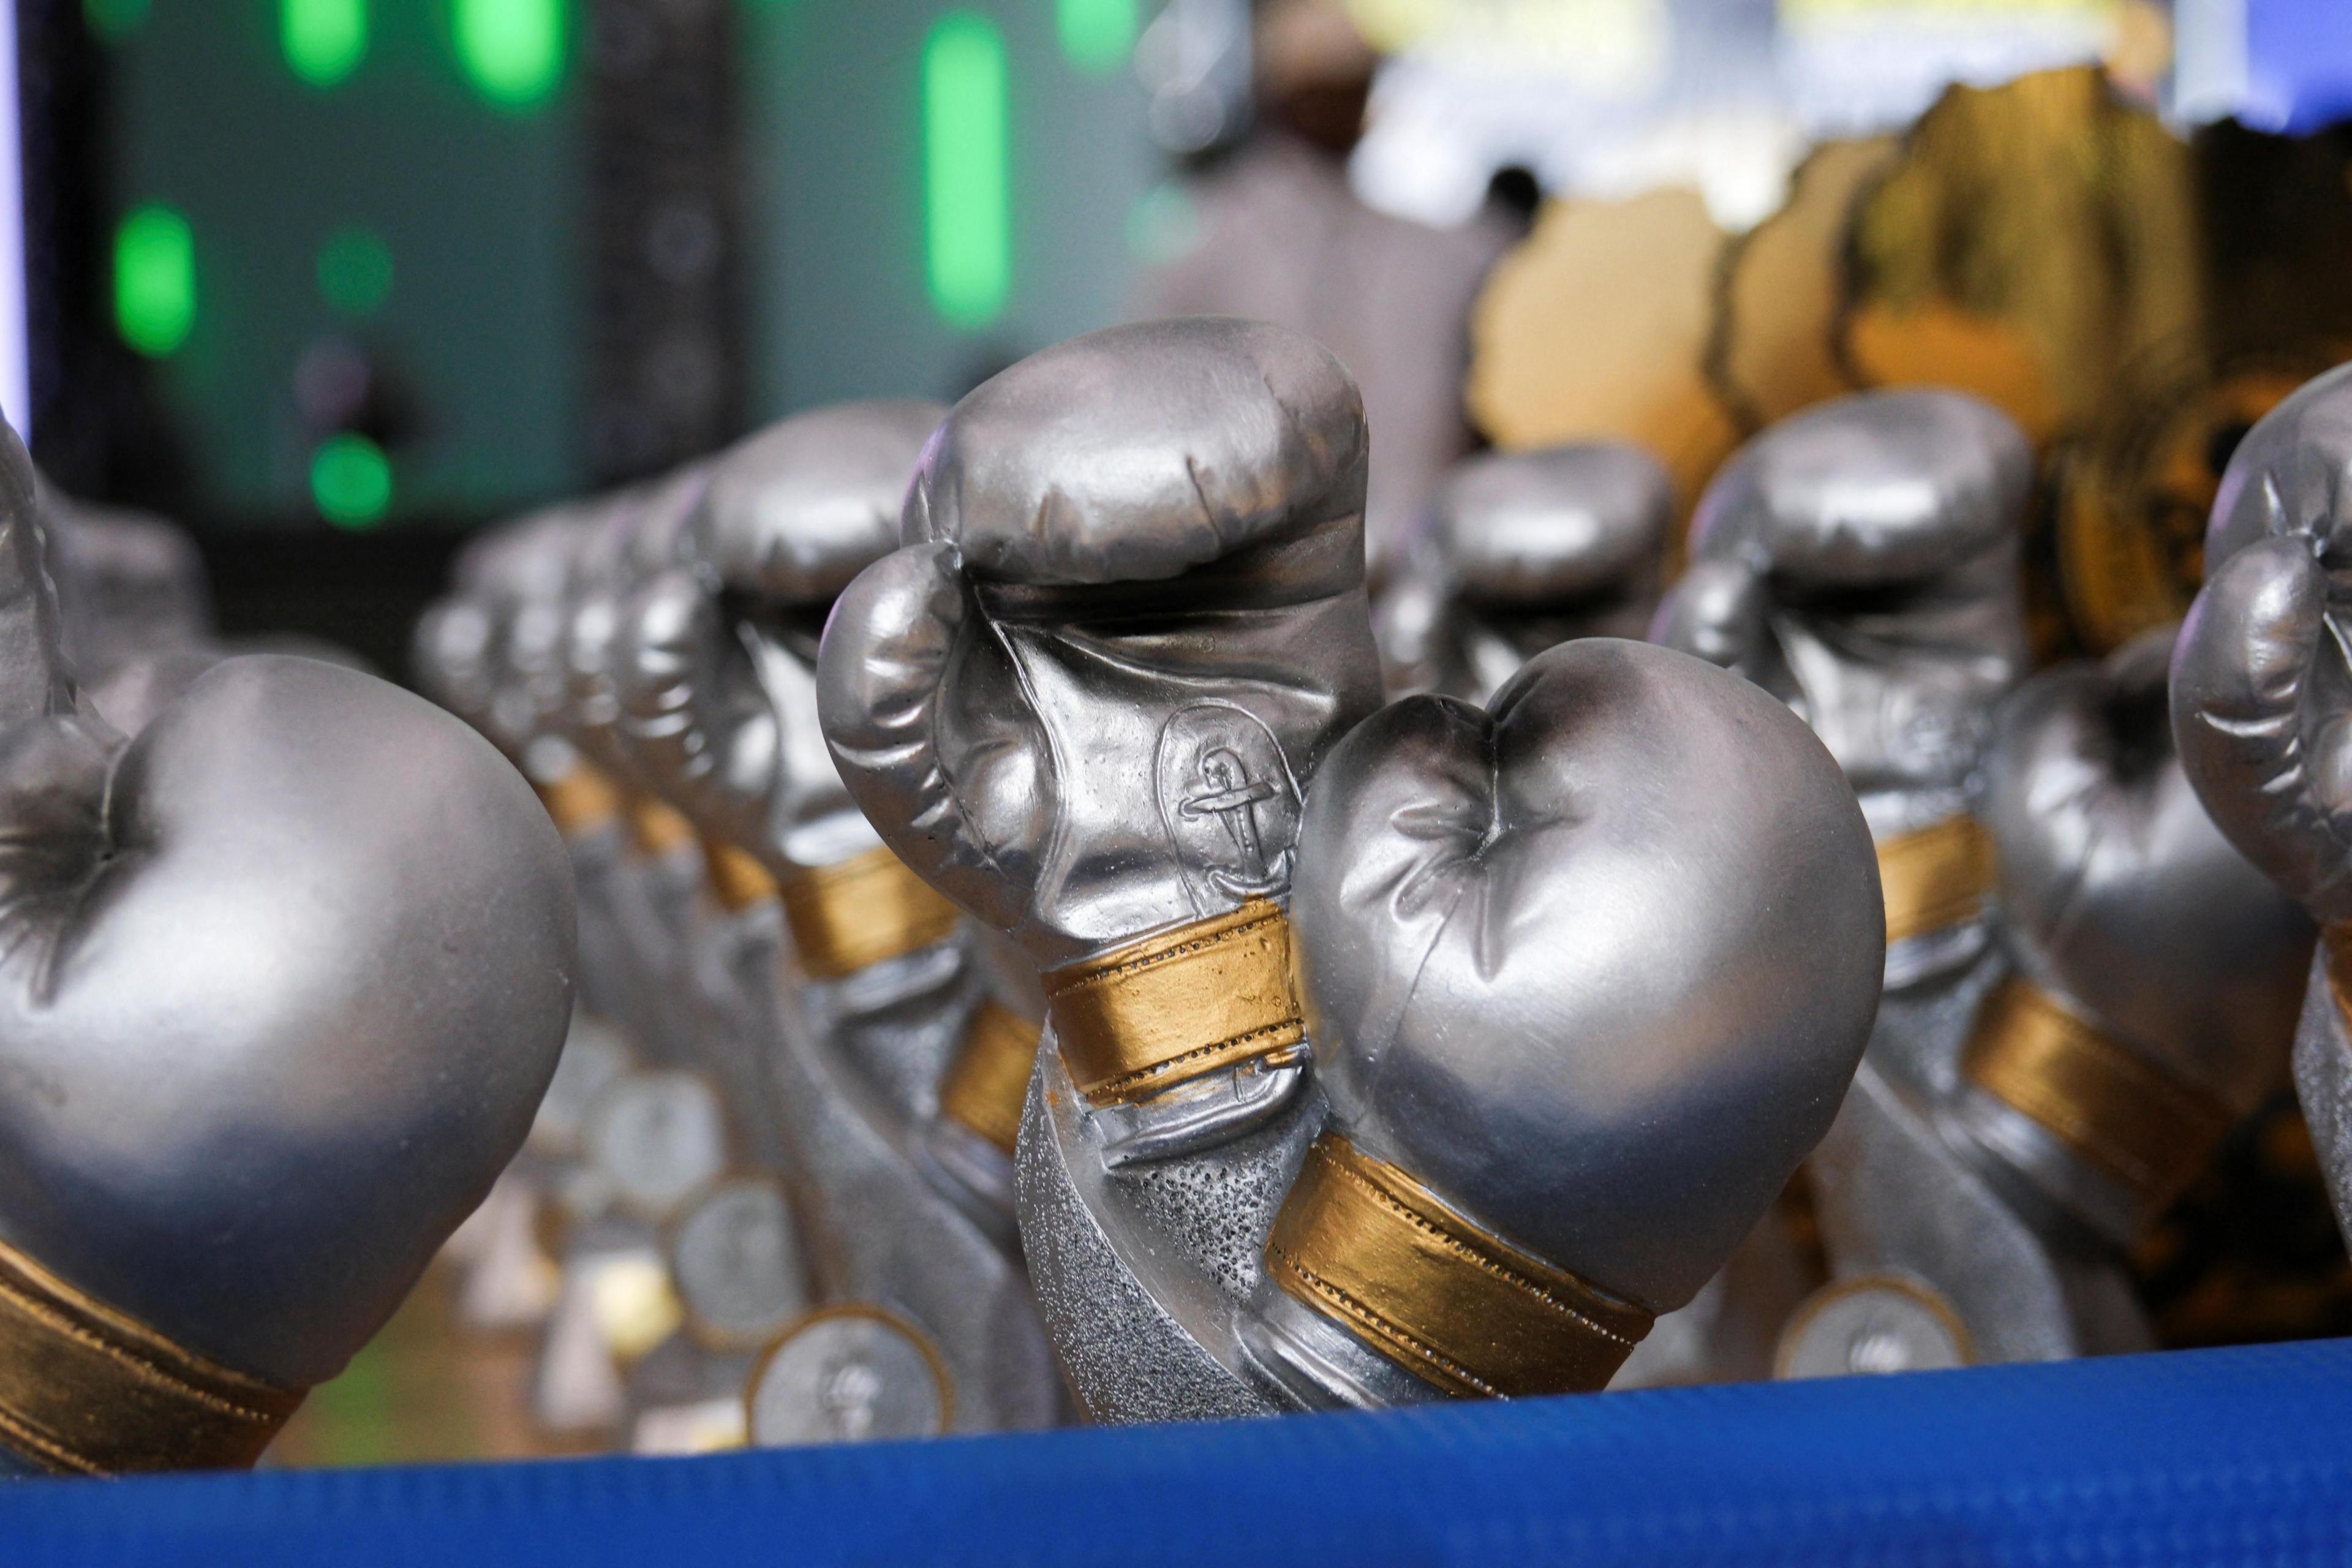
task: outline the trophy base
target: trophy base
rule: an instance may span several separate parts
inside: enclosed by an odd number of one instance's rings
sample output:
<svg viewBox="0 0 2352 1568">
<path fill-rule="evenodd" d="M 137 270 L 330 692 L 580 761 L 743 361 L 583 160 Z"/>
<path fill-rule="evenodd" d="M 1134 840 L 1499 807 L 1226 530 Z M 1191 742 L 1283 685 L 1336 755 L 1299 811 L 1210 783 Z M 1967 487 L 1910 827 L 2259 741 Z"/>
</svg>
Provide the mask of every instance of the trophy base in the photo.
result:
<svg viewBox="0 0 2352 1568">
<path fill-rule="evenodd" d="M 1016 1165 L 1022 1238 L 1041 1314 L 1072 1391 L 1095 1421 L 1114 1424 L 1262 1415 L 1293 1407 L 1253 1381 L 1234 1332 L 1235 1310 L 1251 1301 L 1264 1277 L 1260 1258 L 1276 1214 L 1326 1115 L 1320 1088 L 1308 1082 L 1275 1118 L 1238 1139 L 1206 1150 L 1114 1168 L 1104 1159 L 1101 1121 L 1075 1089 L 1049 1031 L 1024 1111 Z"/>
</svg>

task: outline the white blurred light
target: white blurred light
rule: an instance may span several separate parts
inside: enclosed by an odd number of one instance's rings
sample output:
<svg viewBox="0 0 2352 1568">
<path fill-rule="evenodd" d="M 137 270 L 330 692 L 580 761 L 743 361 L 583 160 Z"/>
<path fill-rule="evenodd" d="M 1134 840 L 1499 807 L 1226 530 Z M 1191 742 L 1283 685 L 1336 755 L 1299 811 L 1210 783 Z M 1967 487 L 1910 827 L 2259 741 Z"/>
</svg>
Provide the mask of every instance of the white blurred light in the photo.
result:
<svg viewBox="0 0 2352 1568">
<path fill-rule="evenodd" d="M 23 174 L 20 142 L 16 6 L 0 4 L 0 410 L 20 437 L 29 442 L 31 435 L 30 378 L 26 272 Z"/>
</svg>

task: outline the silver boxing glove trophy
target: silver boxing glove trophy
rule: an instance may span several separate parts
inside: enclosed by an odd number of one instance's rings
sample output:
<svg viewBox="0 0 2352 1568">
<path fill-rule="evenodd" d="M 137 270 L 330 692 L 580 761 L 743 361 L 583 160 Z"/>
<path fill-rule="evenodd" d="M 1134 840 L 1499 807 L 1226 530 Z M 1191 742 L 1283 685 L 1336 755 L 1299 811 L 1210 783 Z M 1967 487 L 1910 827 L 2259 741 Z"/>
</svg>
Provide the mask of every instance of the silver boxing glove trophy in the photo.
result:
<svg viewBox="0 0 2352 1568">
<path fill-rule="evenodd" d="M 1817 1159 L 1824 1239 L 1844 1279 L 1801 1314 L 1783 1348 L 1785 1370 L 1799 1373 L 2054 1357 L 2147 1348 L 2152 1340 L 2120 1258 L 2280 1079 L 2312 934 L 2307 921 L 2223 838 L 2192 793 L 2172 748 L 2165 696 L 2170 630 L 2137 638 L 2103 663 L 2063 666 L 2030 679 L 2002 707 L 1985 758 L 1979 813 L 1994 843 L 1998 976 L 1965 1022 L 1948 1091 L 1908 1098 L 1883 1077 L 1865 1081 Z"/>
<path fill-rule="evenodd" d="M 824 727 L 853 794 L 907 861 L 1024 948 L 1043 971 L 1050 1027 L 1021 1134 L 1023 1241 L 1062 1363 L 1092 1415 L 1115 1422 L 1601 1385 L 1654 1312 L 1696 1289 L 1832 1115 L 1867 1026 L 1880 969 L 1874 885 L 1863 826 L 1830 759 L 1784 709 L 1686 658 L 1601 642 L 1546 655 L 1486 715 L 1433 699 L 1369 715 L 1377 679 L 1362 586 L 1363 416 L 1347 372 L 1313 342 L 1260 323 L 1191 319 L 1109 330 L 1038 353 L 969 395 L 934 437 L 907 506 L 907 546 L 858 578 L 835 609 L 819 665 Z M 1654 763 L 1711 792 L 1741 773 L 1745 794 L 1701 853 L 1642 863 L 1647 826 L 1622 769 Z M 1683 1144 L 1635 1137 L 1663 1115 L 1730 1115 L 1740 1130 L 1671 1175 Z M 1794 889 L 1793 902 L 1834 940 L 1783 953 L 1790 921 L 1699 891 Z M 1579 1071 L 1563 1072 L 1549 1015 L 1566 1007 L 1616 1033 Z M 1611 912 L 1590 927 L 1544 869 L 1580 848 Z M 1705 767 L 1661 760 L 1682 745 L 1664 693 L 1694 710 Z M 1622 974 L 1559 963 L 1588 928 Z M 1589 773 L 1555 752 L 1590 740 Z M 1664 963 L 1664 992 L 1627 977 Z"/>
<path fill-rule="evenodd" d="M 2296 923 L 2212 830 L 2186 792 L 2162 730 L 2162 637 L 2094 668 L 2053 672 L 2005 697 L 2024 662 L 2016 549 L 2031 477 L 2023 438 L 1990 407 L 1947 393 L 1849 397 L 1769 429 L 1735 458 L 1701 502 L 1694 568 L 1659 615 L 1660 636 L 1746 671 L 1810 717 L 1848 770 L 1878 833 L 1889 948 L 1886 995 L 1853 1093 L 1811 1167 L 1823 1237 L 1838 1280 L 1797 1312 L 1781 1342 L 1781 1370 L 1797 1374 L 2064 1356 L 2143 1346 L 2148 1332 L 2120 1268 L 2119 1252 L 2196 1173 L 2273 1068 L 2276 963 L 2294 950 Z"/>
<path fill-rule="evenodd" d="M 1038 1033 L 989 997 L 988 977 L 956 911 L 887 848 L 845 790 L 817 721 L 817 636 L 841 588 L 895 544 L 908 478 L 943 408 L 887 401 L 821 409 L 781 422 L 719 457 L 683 542 L 683 563 L 646 582 L 628 604 L 616 641 L 624 727 L 641 763 L 711 839 L 746 856 L 767 897 L 745 907 L 736 971 L 761 999 L 769 1070 L 822 1311 L 762 1356 L 750 1396 L 754 1442 L 788 1442 L 1034 1427 L 1058 1420 L 1063 1397 L 1014 1240 L 1010 1145 Z"/>
<path fill-rule="evenodd" d="M 1642 637 L 1655 608 L 1674 504 L 1671 482 L 1660 463 L 1639 448 L 1623 443 L 1592 442 L 1526 451 L 1485 453 L 1458 463 L 1441 485 L 1427 531 L 1378 606 L 1375 618 L 1392 695 L 1431 691 L 1483 704 L 1529 658 L 1554 645 L 1587 636 Z"/>
<path fill-rule="evenodd" d="M 0 1208 L 0 1462 L 18 1471 L 89 1472 L 250 1464 L 310 1386 L 332 1376 L 380 1325 L 521 1143 L 562 1041 L 573 967 L 572 895 L 561 845 L 526 784 L 478 735 L 424 703 L 369 677 L 304 660 L 263 656 L 223 662 L 128 744 L 89 714 L 62 658 L 26 458 L 12 435 L 0 442 L 0 802 L 13 819 L 0 886 L 11 933 L 0 991 L 0 1052 L 9 1062 L 0 1115 L 12 1179 Z"/>
<path fill-rule="evenodd" d="M 2205 543 L 2207 581 L 2181 629 L 2171 668 L 2172 724 L 2183 768 L 2221 830 L 2319 923 L 2322 942 L 2311 963 L 2293 1058 L 2296 1088 L 2342 1230 L 2352 1237 L 2352 665 L 2345 647 L 2352 602 L 2344 585 L 2352 553 L 2352 366 L 2342 366 L 2307 383 L 2258 422 L 2232 455 L 2216 499 Z"/>
<path fill-rule="evenodd" d="M 1693 521 L 1692 564 L 1662 602 L 1651 637 L 1744 674 L 1806 718 L 1847 773 L 1876 840 L 1886 912 L 1886 982 L 1871 1047 L 1844 1113 L 1812 1167 L 1812 1190 L 1829 1225 L 1842 1205 L 1910 1181 L 1875 1173 L 1883 1163 L 1900 1173 L 1937 1149 L 1924 1107 L 1956 1089 L 1959 1041 L 1980 997 L 1999 975 L 1989 921 L 1992 858 L 1989 836 L 1969 811 L 1969 788 L 1997 705 L 2027 668 L 2026 636 L 2017 571 L 2032 461 L 2022 434 L 1991 406 L 1950 392 L 1897 392 L 1840 398 L 1775 425 L 1738 451 L 1709 485 Z M 1997 1197 L 1963 1180 L 1906 1201 L 1913 1207 L 1949 1204 L 2006 1216 Z M 1842 1140 L 1886 1118 L 1893 1123 L 1857 1163 L 1835 1161 Z"/>
<path fill-rule="evenodd" d="M 835 605 L 818 662 L 819 710 L 845 783 L 905 862 L 1020 948 L 1043 974 L 1049 1026 L 1020 1141 L 1023 1246 L 1065 1369 L 1097 1416 L 1233 1413 L 1255 1407 L 1240 1391 L 1195 1384 L 1199 1352 L 1157 1301 L 1238 1302 L 1249 1295 L 1266 1225 L 1320 1118 L 1289 963 L 1288 894 L 1303 790 L 1329 746 L 1380 700 L 1363 581 L 1364 423 L 1354 384 L 1327 351 L 1287 330 L 1223 319 L 1141 323 L 1080 337 L 1030 357 L 965 397 L 930 441 L 907 501 L 903 548 L 862 574 Z"/>
</svg>

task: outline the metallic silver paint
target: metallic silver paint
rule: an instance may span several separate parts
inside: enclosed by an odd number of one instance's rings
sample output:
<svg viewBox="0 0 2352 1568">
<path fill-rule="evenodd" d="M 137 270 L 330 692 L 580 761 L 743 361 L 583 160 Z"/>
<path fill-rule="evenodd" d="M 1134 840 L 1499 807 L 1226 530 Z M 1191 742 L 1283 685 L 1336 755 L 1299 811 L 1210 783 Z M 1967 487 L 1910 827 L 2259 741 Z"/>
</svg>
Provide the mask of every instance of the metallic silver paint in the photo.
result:
<svg viewBox="0 0 2352 1568">
<path fill-rule="evenodd" d="M 560 1051 L 572 997 L 572 900 L 561 844 L 526 785 L 488 744 L 444 713 L 370 677 L 305 660 L 264 656 L 223 662 L 127 745 L 82 707 L 59 652 L 57 606 L 43 573 L 29 464 L 12 436 L 0 447 L 0 803 L 12 824 L 0 861 L 0 1162 L 8 1171 L 0 1234 L 77 1286 L 212 1358 L 265 1378 L 307 1386 L 332 1375 L 383 1321 L 520 1145 Z"/>
<path fill-rule="evenodd" d="M 2182 764 L 2204 805 L 2231 843 L 2323 924 L 2352 918 L 2352 656 L 2347 656 L 2346 569 L 2352 557 L 2352 365 L 2319 375 L 2274 408 L 2242 439 L 2223 477 L 2206 540 L 2207 582 L 2183 625 L 2172 660 L 2171 718 Z M 2333 996 L 2324 952 L 2312 962 L 2294 1058 L 2296 1086 L 2344 1231 L 2352 1237 L 2352 1050 Z"/>
<path fill-rule="evenodd" d="M 917 403 L 845 405 L 787 419 L 711 460 L 700 499 L 679 531 L 676 562 L 645 579 L 621 602 L 609 638 L 619 733 L 636 767 L 705 832 L 757 855 L 779 878 L 855 857 L 880 842 L 845 792 L 817 722 L 813 658 L 821 620 L 839 585 L 893 545 L 908 477 L 942 409 Z M 748 1005 L 820 1297 L 828 1301 L 885 1306 L 908 1319 L 937 1344 L 953 1382 L 955 1429 L 980 1431 L 1051 1425 L 1060 1415 L 1061 1392 L 1001 1205 L 1007 1177 L 996 1173 L 993 1201 L 934 1152 L 941 1137 L 938 1086 L 985 984 L 960 939 L 824 983 L 796 970 L 776 910 L 768 907 L 735 917 L 741 935 L 722 961 Z"/>
<path fill-rule="evenodd" d="M 1364 422 L 1353 384 L 1333 357 L 1302 336 L 1264 324 L 1200 318 L 1114 328 L 1034 354 L 967 396 L 931 438 L 906 505 L 903 548 L 862 574 L 835 604 L 818 659 L 818 708 L 844 782 L 891 847 L 921 874 L 1045 968 L 1287 889 L 1300 798 L 1325 751 L 1380 699 L 1363 582 Z M 1319 1099 L 1300 1069 L 1223 1074 L 1118 1116 L 1090 1112 L 1071 1093 L 1049 1036 L 1023 1131 L 1018 1179 L 1024 1244 L 1061 1363 L 1097 1419 L 1262 1408 L 1242 1379 L 1229 1315 L 1256 1284 L 1256 1247 L 1319 1119 Z M 1220 757 L 1264 788 L 1244 832 L 1186 818 L 1182 804 Z"/>
<path fill-rule="evenodd" d="M 1622 443 L 1594 442 L 1527 451 L 1485 453 L 1456 464 L 1439 489 L 1430 528 L 1375 613 L 1393 694 L 1431 691 L 1484 704 L 1527 658 L 1561 642 L 1590 636 L 1640 637 L 1654 612 L 1674 506 L 1671 484 L 1659 462 L 1639 448 Z"/>
</svg>

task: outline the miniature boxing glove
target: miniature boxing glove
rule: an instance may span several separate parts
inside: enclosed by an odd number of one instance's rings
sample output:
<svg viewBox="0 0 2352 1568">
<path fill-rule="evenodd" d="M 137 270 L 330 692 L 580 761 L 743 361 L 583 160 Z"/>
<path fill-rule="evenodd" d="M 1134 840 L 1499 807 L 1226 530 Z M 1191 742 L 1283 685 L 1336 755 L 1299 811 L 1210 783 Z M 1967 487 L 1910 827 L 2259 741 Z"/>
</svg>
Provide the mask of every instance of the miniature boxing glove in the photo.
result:
<svg viewBox="0 0 2352 1568">
<path fill-rule="evenodd" d="M 1661 465 L 1641 449 L 1622 443 L 1595 442 L 1534 450 L 1485 453 L 1455 466 L 1438 492 L 1429 535 L 1415 552 L 1412 567 L 1381 605 L 1378 628 L 1391 668 L 1391 690 L 1434 691 L 1483 704 L 1528 658 L 1549 647 L 1584 636 L 1641 637 L 1655 608 L 1666 538 L 1674 510 L 1671 483 Z"/>
<path fill-rule="evenodd" d="M 2067 1211 L 2125 1246 L 2200 1172 L 2225 1133 L 2281 1081 L 2313 934 L 2307 918 L 2221 836 L 2193 791 L 2174 752 L 2166 695 L 2174 634 L 2167 627 L 2138 637 L 2099 664 L 2067 665 L 2035 677 L 2003 705 L 1985 763 L 1981 816 L 1996 844 L 1998 926 L 2013 973 L 1980 1007 L 1962 1058 L 1958 1119 Z"/>
<path fill-rule="evenodd" d="M 895 544 L 908 478 L 942 408 L 916 402 L 877 402 L 815 410 L 773 425 L 714 459 L 703 498 L 681 538 L 679 565 L 653 576 L 628 601 L 615 643 L 625 730 L 643 767 L 741 870 L 782 921 L 785 963 L 765 975 L 770 1062 L 813 1244 L 820 1295 L 844 1310 L 879 1313 L 854 1334 L 824 1319 L 764 1360 L 754 1437 L 807 1441 L 839 1433 L 800 1379 L 804 1360 L 864 1355 L 884 1434 L 914 1435 L 933 1419 L 970 1431 L 1044 1426 L 1059 1416 L 1061 1394 L 1012 1240 L 1010 1152 L 964 1122 L 1013 1123 L 1037 1037 L 987 1006 L 953 907 L 901 865 L 846 795 L 817 721 L 814 670 L 818 634 L 840 588 Z M 957 1092 L 975 1067 L 1009 1069 L 1012 1098 Z"/>
<path fill-rule="evenodd" d="M 1410 698 L 1361 724 L 1328 755 L 1307 801 L 1292 906 L 1303 982 L 1329 1116 L 1271 1228 L 1256 1321 L 1242 1331 L 1254 1361 L 1299 1403 L 1380 1405 L 1437 1397 L 1575 1392 L 1602 1387 L 1657 1314 L 1686 1303 L 1749 1231 L 1834 1116 L 1871 1029 L 1883 956 L 1875 870 L 1867 829 L 1834 761 L 1785 706 L 1688 657 L 1638 643 L 1590 639 L 1538 655 L 1482 710 L 1444 699 Z"/>
<path fill-rule="evenodd" d="M 1894 392 L 1847 396 L 1777 424 L 1747 444 L 1709 486 L 1694 521 L 1692 566 L 1662 604 L 1651 637 L 1746 674 L 1804 716 L 1847 772 L 1880 847 L 1888 928 L 1890 991 L 1952 972 L 1983 952 L 1990 850 L 1967 810 L 1967 789 L 1999 700 L 2023 673 L 2027 658 L 2017 563 L 2032 466 L 2022 434 L 1991 406 L 1950 392 Z"/>
<path fill-rule="evenodd" d="M 1034 354 L 964 398 L 930 441 L 907 500 L 903 547 L 850 584 L 829 624 L 819 667 L 819 713 L 845 784 L 894 850 L 933 885 L 1021 945 L 1044 972 L 1053 1032 L 1076 1088 L 1094 1109 L 1125 1119 L 1135 1152 L 1213 1140 L 1265 1119 L 1295 1090 L 1304 1037 L 1276 960 L 1302 789 L 1328 744 L 1378 701 L 1378 667 L 1362 586 L 1363 417 L 1353 384 L 1333 357 L 1304 337 L 1264 324 L 1197 318 L 1109 329 Z M 1251 976 L 1181 1023 L 1168 977 L 1208 973 L 1245 950 Z M 1202 970 L 1155 959 L 1204 942 L 1223 954 Z"/>
<path fill-rule="evenodd" d="M 2297 1091 L 2320 1154 L 2340 1226 L 2352 1236 L 2352 1029 L 2345 1014 L 2346 924 L 2352 916 L 2352 669 L 2347 660 L 2344 630 L 2352 604 L 2341 584 L 2352 537 L 2352 365 L 2316 377 L 2264 416 L 2241 444 L 2225 471 L 2206 538 L 2207 581 L 2183 626 L 2172 665 L 2172 720 L 2181 762 L 2205 806 L 2229 839 L 2320 922 L 2323 941 L 2310 970 L 2294 1058 Z"/>
<path fill-rule="evenodd" d="M 862 574 L 835 604 L 819 656 L 819 713 L 845 784 L 907 864 L 1019 945 L 1043 974 L 1049 1026 L 1021 1131 L 1018 1194 L 1024 1254 L 1065 1369 L 1094 1368 L 1077 1386 L 1129 1390 L 1140 1404 L 1096 1403 L 1098 1418 L 1261 1407 L 1158 1303 L 1244 1299 L 1267 1223 L 1320 1112 L 1289 967 L 1286 899 L 1301 797 L 1324 752 L 1378 700 L 1378 666 L 1362 585 L 1363 417 L 1352 382 L 1330 354 L 1296 333 L 1254 322 L 1189 319 L 1111 329 L 1046 350 L 986 383 L 958 405 L 929 443 L 907 503 L 903 548 Z M 1231 1199 L 1216 1226 L 1185 1215 L 1204 1183 Z"/>
<path fill-rule="evenodd" d="M 573 908 L 562 847 L 525 784 L 483 741 L 446 716 L 374 679 L 306 660 L 262 657 L 225 661 L 127 745 L 83 710 L 61 658 L 26 458 L 12 436 L 0 447 L 0 806 L 12 824 L 0 866 L 0 909 L 12 934 L 0 973 L 0 1048 L 12 1090 L 0 1100 L 0 1147 L 13 1176 L 0 1207 L 0 1447 L 27 1468 L 83 1472 L 250 1463 L 309 1386 L 333 1375 L 379 1326 L 520 1144 L 561 1046 L 571 1001 Z"/>
</svg>

